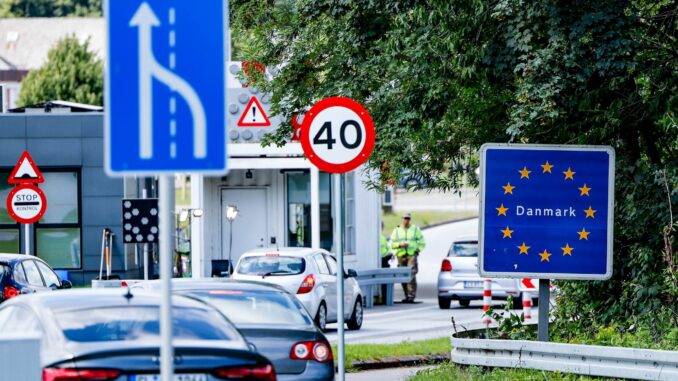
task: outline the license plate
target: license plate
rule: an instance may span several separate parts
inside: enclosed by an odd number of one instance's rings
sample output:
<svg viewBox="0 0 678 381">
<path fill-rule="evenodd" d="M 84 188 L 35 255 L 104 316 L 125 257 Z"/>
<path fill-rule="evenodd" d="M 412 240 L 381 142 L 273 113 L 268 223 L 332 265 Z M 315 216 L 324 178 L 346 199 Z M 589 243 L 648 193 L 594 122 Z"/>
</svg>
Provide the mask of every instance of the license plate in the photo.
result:
<svg viewBox="0 0 678 381">
<path fill-rule="evenodd" d="M 172 379 L 174 381 L 207 381 L 207 374 L 175 374 Z M 130 377 L 130 381 L 160 381 L 161 379 L 160 375 L 154 374 L 156 375 L 151 374 L 147 375 L 134 375 Z"/>
<path fill-rule="evenodd" d="M 479 288 L 483 287 L 483 282 L 477 281 L 465 281 L 464 284 L 464 288 Z"/>
</svg>

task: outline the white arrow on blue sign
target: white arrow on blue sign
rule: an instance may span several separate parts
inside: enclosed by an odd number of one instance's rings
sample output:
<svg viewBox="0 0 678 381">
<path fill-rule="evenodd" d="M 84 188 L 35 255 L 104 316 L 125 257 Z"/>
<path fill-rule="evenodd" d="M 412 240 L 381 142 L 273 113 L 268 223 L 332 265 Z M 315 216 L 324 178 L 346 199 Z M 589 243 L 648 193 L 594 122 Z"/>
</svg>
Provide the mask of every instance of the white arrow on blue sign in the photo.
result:
<svg viewBox="0 0 678 381">
<path fill-rule="evenodd" d="M 224 0 L 198 2 L 186 0 L 118 1 L 109 0 L 105 6 L 107 22 L 108 42 L 105 106 L 106 113 L 105 158 L 107 172 L 112 176 L 154 174 L 161 172 L 191 172 L 222 174 L 227 172 L 226 133 L 226 91 L 225 68 L 228 48 L 226 34 L 228 29 L 227 6 Z"/>
</svg>

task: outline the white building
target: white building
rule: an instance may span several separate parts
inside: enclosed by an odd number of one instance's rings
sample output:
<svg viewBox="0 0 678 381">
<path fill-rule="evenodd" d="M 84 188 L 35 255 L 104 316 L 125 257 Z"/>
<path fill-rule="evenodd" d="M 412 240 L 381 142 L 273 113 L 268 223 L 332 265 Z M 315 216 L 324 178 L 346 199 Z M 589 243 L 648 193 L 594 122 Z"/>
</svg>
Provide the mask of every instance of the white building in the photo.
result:
<svg viewBox="0 0 678 381">
<path fill-rule="evenodd" d="M 229 64 L 228 103 L 229 117 L 227 131 L 229 138 L 229 175 L 221 178 L 191 176 L 191 207 L 204 209 L 204 217 L 193 220 L 192 237 L 192 271 L 195 276 L 211 276 L 211 259 L 229 259 L 230 224 L 225 218 L 226 207 L 235 205 L 240 212 L 232 225 L 231 253 L 234 262 L 246 251 L 259 247 L 294 246 L 319 247 L 335 252 L 335 202 L 332 190 L 332 179 L 338 177 L 318 170 L 305 158 L 300 144 L 292 141 L 283 147 L 262 147 L 258 142 L 264 133 L 275 130 L 280 119 L 270 118 L 270 126 L 250 127 L 238 127 L 242 114 L 250 112 L 252 99 L 256 97 L 267 113 L 270 99 L 253 88 L 245 88 L 235 76 L 240 69 L 240 63 L 233 62 Z M 364 184 L 366 174 L 360 169 L 345 175 L 345 267 L 358 270 L 380 267 L 379 242 L 381 214 L 381 197 L 378 192 L 367 190 Z"/>
</svg>

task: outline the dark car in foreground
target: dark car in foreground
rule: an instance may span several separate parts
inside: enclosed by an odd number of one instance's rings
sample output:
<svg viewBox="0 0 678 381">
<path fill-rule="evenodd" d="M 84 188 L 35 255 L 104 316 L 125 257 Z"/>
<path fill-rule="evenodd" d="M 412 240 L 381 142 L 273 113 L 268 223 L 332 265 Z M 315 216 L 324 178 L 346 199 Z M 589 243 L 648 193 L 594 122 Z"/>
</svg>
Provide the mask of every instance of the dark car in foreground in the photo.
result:
<svg viewBox="0 0 678 381">
<path fill-rule="evenodd" d="M 326 338 L 320 329 L 316 327 L 312 319 L 302 304 L 281 286 L 261 282 L 227 279 L 174 279 L 172 284 L 173 292 L 199 299 L 213 306 L 229 318 L 250 343 L 253 343 L 259 353 L 267 357 L 273 364 L 279 380 L 319 380 L 334 380 L 334 364 L 331 348 Z M 157 281 L 142 282 L 134 286 L 157 290 L 161 284 Z"/>
<path fill-rule="evenodd" d="M 14 298 L 0 306 L 0 333 L 42 332 L 41 357 L 44 381 L 159 381 L 159 295 L 141 290 L 113 289 L 109 290 L 73 290 L 55 293 L 41 293 Z M 249 348 L 248 344 L 234 326 L 217 310 L 196 300 L 175 295 L 173 299 L 173 333 L 175 380 L 188 381 L 241 380 L 276 381 L 274 369 L 269 361 Z"/>
<path fill-rule="evenodd" d="M 70 288 L 72 287 L 70 281 L 60 279 L 50 266 L 39 258 L 33 256 L 21 254 L 8 254 L 0 253 L 0 288 L 1 292 L 0 297 L 1 302 L 19 295 L 24 294 Z"/>
</svg>

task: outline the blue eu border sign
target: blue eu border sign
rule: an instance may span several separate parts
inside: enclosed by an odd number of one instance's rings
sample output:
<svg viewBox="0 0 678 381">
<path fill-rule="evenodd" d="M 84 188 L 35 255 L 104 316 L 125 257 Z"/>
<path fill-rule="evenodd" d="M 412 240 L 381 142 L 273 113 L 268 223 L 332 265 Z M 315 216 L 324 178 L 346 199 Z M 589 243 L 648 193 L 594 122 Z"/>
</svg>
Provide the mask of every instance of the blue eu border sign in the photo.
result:
<svg viewBox="0 0 678 381">
<path fill-rule="evenodd" d="M 106 0 L 104 5 L 107 27 L 106 100 L 105 157 L 106 169 L 109 175 L 157 175 L 161 173 L 187 172 L 219 175 L 227 172 L 226 99 L 226 75 L 228 16 L 227 0 L 196 1 L 192 0 Z"/>
<path fill-rule="evenodd" d="M 610 146 L 579 146 L 486 144 L 481 147 L 481 196 L 479 230 L 479 265 L 481 275 L 487 277 L 608 280 L 612 274 L 613 243 L 614 181 L 615 152 Z"/>
</svg>

